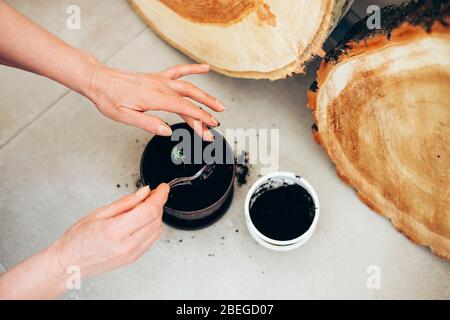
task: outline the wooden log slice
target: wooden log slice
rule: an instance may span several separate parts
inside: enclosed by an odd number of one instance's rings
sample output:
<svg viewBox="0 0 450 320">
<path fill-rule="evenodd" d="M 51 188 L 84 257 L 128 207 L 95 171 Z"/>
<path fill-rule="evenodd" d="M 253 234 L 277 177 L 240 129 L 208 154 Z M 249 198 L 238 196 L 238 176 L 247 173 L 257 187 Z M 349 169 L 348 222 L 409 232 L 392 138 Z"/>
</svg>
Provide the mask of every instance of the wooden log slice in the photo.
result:
<svg viewBox="0 0 450 320">
<path fill-rule="evenodd" d="M 156 33 L 173 46 L 198 62 L 210 64 L 213 70 L 226 75 L 235 77 L 276 80 L 297 73 L 303 73 L 305 63 L 314 56 L 322 54 L 322 46 L 329 33 L 347 11 L 353 0 L 184 0 L 130 0 L 134 9 Z"/>
<path fill-rule="evenodd" d="M 309 105 L 313 110 L 316 123 L 314 127 L 315 136 L 335 164 L 339 175 L 357 190 L 359 197 L 373 209 L 390 219 L 396 228 L 420 245 L 428 246 L 437 255 L 450 261 L 450 26 L 450 1 L 422 0 L 407 3 L 401 6 L 390 6 L 382 10 L 382 30 L 368 30 L 365 19 L 355 26 L 344 41 L 328 54 L 322 63 L 308 97 Z"/>
</svg>

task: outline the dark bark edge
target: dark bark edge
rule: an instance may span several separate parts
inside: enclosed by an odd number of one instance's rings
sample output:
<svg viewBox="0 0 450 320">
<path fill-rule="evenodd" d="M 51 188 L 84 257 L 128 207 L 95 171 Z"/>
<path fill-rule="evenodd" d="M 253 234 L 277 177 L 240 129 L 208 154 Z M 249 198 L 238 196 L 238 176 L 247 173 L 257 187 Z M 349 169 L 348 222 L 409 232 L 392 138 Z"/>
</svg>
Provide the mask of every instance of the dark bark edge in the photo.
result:
<svg viewBox="0 0 450 320">
<path fill-rule="evenodd" d="M 434 23 L 439 20 L 444 26 L 448 26 L 447 20 L 450 16 L 450 0 L 414 0 L 406 2 L 401 5 L 391 5 L 383 8 L 381 12 L 381 29 L 368 29 L 367 24 L 368 16 L 363 19 L 352 27 L 352 28 L 340 43 L 333 49 L 326 54 L 325 61 L 335 64 L 339 62 L 339 58 L 342 54 L 346 54 L 349 48 L 348 44 L 355 41 L 359 42 L 381 34 L 390 39 L 391 33 L 403 24 L 408 23 L 414 26 L 420 26 L 429 33 Z"/>
</svg>

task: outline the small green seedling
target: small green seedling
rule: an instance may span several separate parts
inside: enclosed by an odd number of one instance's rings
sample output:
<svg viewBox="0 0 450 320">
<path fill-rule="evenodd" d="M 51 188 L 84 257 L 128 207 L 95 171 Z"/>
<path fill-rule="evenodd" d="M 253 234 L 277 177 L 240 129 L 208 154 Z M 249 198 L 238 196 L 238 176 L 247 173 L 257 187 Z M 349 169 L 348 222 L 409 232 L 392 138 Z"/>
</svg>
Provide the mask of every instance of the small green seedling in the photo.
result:
<svg viewBox="0 0 450 320">
<path fill-rule="evenodd" d="M 186 158 L 187 157 L 183 154 L 183 150 L 178 148 L 176 145 L 172 150 L 171 154 L 173 159 L 175 163 L 184 163 L 184 162 Z"/>
</svg>

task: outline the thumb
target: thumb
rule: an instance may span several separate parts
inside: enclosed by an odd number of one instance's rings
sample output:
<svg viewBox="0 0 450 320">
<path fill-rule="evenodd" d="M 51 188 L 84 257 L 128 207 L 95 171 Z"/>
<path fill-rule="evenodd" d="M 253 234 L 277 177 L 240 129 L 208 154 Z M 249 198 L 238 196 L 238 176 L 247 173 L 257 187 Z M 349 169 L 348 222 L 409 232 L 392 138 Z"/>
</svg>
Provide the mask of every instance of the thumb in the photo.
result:
<svg viewBox="0 0 450 320">
<path fill-rule="evenodd" d="M 144 186 L 134 193 L 129 194 L 123 197 L 118 200 L 107 206 L 97 214 L 97 218 L 107 218 L 116 216 L 128 211 L 132 209 L 149 197 L 151 193 L 149 186 Z"/>
<path fill-rule="evenodd" d="M 169 185 L 165 183 L 163 183 L 158 186 L 155 190 L 153 190 L 150 196 L 150 200 L 154 205 L 162 207 L 167 201 L 170 189 Z"/>
</svg>

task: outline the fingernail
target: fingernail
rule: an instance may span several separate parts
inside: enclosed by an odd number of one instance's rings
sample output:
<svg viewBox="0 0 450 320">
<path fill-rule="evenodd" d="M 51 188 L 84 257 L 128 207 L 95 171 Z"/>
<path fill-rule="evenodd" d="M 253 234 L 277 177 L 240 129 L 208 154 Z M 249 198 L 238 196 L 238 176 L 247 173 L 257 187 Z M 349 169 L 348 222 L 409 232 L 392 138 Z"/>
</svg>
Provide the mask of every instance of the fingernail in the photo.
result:
<svg viewBox="0 0 450 320">
<path fill-rule="evenodd" d="M 205 131 L 203 135 L 203 136 L 206 141 L 213 142 L 214 140 L 215 139 L 213 134 L 209 131 Z"/>
<path fill-rule="evenodd" d="M 220 107 L 221 111 L 224 111 L 226 109 L 223 103 L 217 100 L 215 100 L 215 103 Z"/>
<path fill-rule="evenodd" d="M 212 116 L 210 117 L 212 118 L 210 118 L 213 125 L 214 127 L 215 125 L 215 127 L 219 125 L 219 123 L 217 119 Z"/>
<path fill-rule="evenodd" d="M 139 197 L 145 197 L 148 193 L 150 190 L 149 186 L 147 186 L 149 185 L 145 186 L 139 189 L 135 192 L 135 195 Z"/>
<path fill-rule="evenodd" d="M 172 130 L 167 126 L 161 125 L 159 128 L 159 135 L 164 136 L 170 136 L 172 134 Z"/>
</svg>

